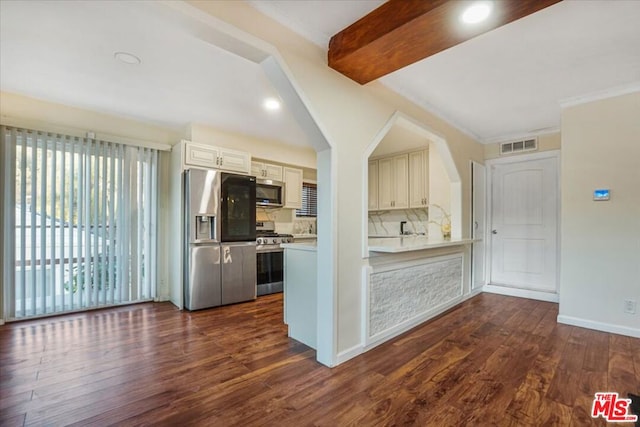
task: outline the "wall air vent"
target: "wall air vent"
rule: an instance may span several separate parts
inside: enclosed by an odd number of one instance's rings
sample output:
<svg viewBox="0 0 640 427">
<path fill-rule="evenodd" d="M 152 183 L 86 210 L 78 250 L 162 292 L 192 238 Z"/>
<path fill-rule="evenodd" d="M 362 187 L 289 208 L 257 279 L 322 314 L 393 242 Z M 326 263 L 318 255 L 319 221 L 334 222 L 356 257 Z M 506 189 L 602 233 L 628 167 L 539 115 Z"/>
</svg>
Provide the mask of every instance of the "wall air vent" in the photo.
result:
<svg viewBox="0 0 640 427">
<path fill-rule="evenodd" d="M 529 139 L 502 143 L 500 145 L 500 154 L 502 155 L 513 154 L 521 152 L 533 151 L 537 150 L 537 138 L 533 138 Z"/>
</svg>

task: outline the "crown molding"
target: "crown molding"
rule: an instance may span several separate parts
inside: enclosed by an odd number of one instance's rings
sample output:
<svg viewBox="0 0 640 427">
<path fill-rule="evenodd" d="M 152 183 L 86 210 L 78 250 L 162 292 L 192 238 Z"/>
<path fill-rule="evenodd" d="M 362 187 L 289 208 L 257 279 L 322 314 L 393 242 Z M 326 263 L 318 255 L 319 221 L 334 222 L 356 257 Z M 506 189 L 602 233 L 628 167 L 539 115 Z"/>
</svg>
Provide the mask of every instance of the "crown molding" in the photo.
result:
<svg viewBox="0 0 640 427">
<path fill-rule="evenodd" d="M 633 83 L 615 87 L 570 98 L 566 98 L 559 101 L 560 106 L 562 109 L 595 101 L 624 95 L 636 92 L 640 92 L 640 82 L 633 82 Z"/>
</svg>

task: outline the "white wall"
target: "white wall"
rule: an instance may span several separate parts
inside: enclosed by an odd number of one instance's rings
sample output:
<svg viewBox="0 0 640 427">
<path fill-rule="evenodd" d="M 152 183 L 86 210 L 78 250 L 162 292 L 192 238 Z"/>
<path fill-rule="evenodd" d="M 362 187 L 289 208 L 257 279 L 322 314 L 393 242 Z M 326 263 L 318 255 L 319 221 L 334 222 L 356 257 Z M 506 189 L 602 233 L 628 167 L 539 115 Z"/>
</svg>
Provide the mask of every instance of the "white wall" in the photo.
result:
<svg viewBox="0 0 640 427">
<path fill-rule="evenodd" d="M 95 133 L 97 139 L 143 146 L 150 146 L 161 149 L 169 149 L 171 145 L 182 136 L 182 131 L 159 126 L 109 114 L 100 113 L 41 100 L 13 93 L 0 92 L 0 119 L 3 124 L 27 128 L 60 133 L 73 136 L 86 137 L 86 132 L 91 131 Z"/>
<path fill-rule="evenodd" d="M 562 115 L 561 183 L 562 187 L 561 272 L 559 321 L 602 330 L 640 337 L 640 310 L 633 315 L 623 313 L 624 299 L 632 299 L 640 303 L 640 92 L 565 108 Z M 593 189 L 610 188 L 612 200 L 605 202 L 592 201 Z"/>
</svg>

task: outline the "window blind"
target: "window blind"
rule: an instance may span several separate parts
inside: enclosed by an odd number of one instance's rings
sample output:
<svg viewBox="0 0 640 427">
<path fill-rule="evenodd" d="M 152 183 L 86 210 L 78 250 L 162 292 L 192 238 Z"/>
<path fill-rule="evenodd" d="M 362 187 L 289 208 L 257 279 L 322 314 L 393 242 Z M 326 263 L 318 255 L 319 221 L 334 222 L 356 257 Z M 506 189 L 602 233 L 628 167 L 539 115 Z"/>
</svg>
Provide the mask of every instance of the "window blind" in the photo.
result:
<svg viewBox="0 0 640 427">
<path fill-rule="evenodd" d="M 157 197 L 157 174 L 158 152 L 153 149 L 2 126 L 0 130 L 5 147 L 5 156 L 8 171 L 5 175 L 5 236 L 12 237 L 14 244 L 5 246 L 5 283 L 15 283 L 8 290 L 5 308 L 9 318 L 25 318 L 151 299 L 155 296 Z"/>
<path fill-rule="evenodd" d="M 302 208 L 297 210 L 296 211 L 296 216 L 313 217 L 317 217 L 317 188 L 316 184 L 308 183 L 304 182 L 302 190 Z"/>
</svg>

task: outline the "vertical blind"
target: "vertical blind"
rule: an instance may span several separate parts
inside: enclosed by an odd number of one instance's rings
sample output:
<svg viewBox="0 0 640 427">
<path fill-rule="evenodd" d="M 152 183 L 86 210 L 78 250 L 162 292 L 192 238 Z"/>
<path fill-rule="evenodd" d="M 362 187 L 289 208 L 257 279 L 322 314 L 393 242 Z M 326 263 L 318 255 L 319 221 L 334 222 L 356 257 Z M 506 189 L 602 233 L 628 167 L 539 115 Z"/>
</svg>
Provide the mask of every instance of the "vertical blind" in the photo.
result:
<svg viewBox="0 0 640 427">
<path fill-rule="evenodd" d="M 152 299 L 155 295 L 157 199 L 157 150 L 114 143 L 7 127 L 1 127 L 7 166 L 3 179 L 5 187 L 5 237 L 12 238 L 12 244 L 5 245 L 6 312 L 9 318 L 23 318 Z"/>
</svg>

